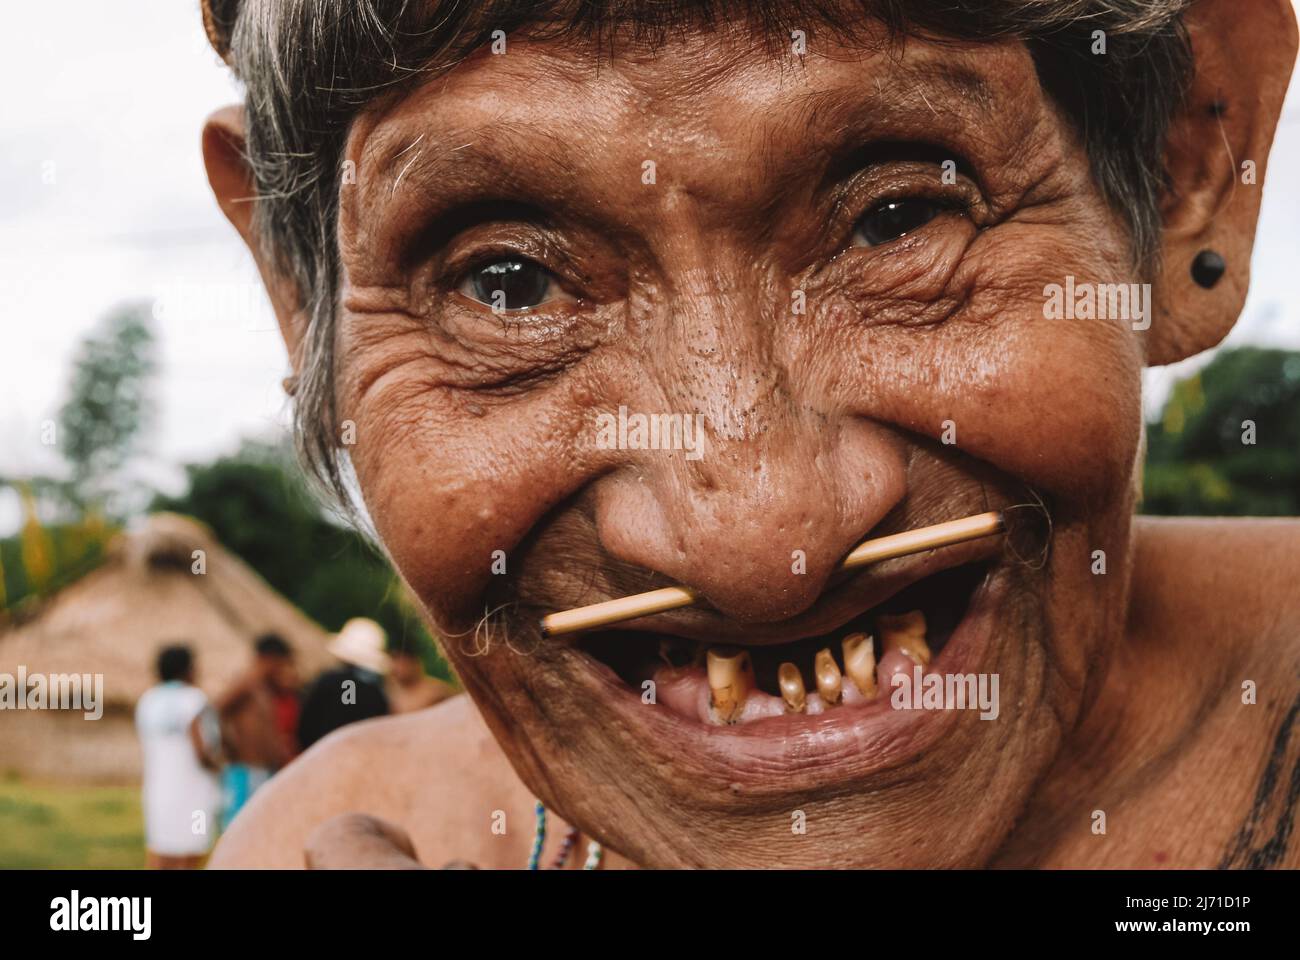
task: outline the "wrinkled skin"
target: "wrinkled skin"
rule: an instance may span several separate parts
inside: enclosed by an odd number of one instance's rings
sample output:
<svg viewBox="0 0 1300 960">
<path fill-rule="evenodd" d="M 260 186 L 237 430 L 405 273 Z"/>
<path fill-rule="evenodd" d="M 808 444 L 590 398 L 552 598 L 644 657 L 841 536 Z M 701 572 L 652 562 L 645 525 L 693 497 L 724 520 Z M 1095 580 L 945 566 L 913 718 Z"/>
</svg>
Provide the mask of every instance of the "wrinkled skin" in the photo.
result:
<svg viewBox="0 0 1300 960">
<path fill-rule="evenodd" d="M 1172 692 L 1139 639 L 1195 626 L 1171 620 L 1134 627 L 1135 611 L 1169 605 L 1131 595 L 1195 549 L 1142 548 L 1133 520 L 1141 439 L 1140 369 L 1174 340 L 1183 291 L 1162 278 L 1157 328 L 1144 335 L 1122 322 L 1043 319 L 1044 285 L 1072 276 L 1101 283 L 1138 281 L 1123 224 L 1102 200 L 1074 133 L 1043 93 L 1022 45 L 908 43 L 901 55 L 822 44 L 802 62 L 772 60 L 740 29 L 619 56 L 596 72 L 588 51 L 569 45 L 516 43 L 505 57 L 482 56 L 355 121 L 346 147 L 358 180 L 342 189 L 339 406 L 357 432 L 351 455 L 368 512 L 395 564 L 447 640 L 447 653 L 498 746 L 530 792 L 636 865 L 948 866 L 1048 861 L 1063 833 L 1086 838 L 1091 809 L 1131 795 L 1077 796 L 1083 785 L 1128 777 L 1159 754 L 1132 753 L 1135 731 L 1152 730 L 1151 749 L 1188 717 L 1167 703 L 1231 700 L 1242 672 L 1190 677 Z M 676 581 L 697 589 L 708 606 L 662 616 L 654 627 L 697 637 L 787 638 L 829 614 L 831 570 L 864 537 L 1033 500 L 1033 490 L 1051 509 L 1049 562 L 998 553 L 987 636 L 964 669 L 1000 674 L 1003 705 L 997 722 L 958 712 L 805 756 L 800 743 L 759 749 L 611 691 L 566 639 L 539 640 L 536 615 Z M 595 415 L 624 405 L 639 411 L 704 413 L 708 422 L 706 455 L 597 448 Z M 496 316 L 458 283 L 475 258 L 507 251 L 532 258 L 555 274 L 554 298 L 528 313 Z M 951 205 L 908 236 L 873 247 L 855 240 L 854 223 L 873 205 L 896 196 L 923 196 Z M 456 232 L 432 229 L 451 206 L 491 198 L 530 204 L 545 221 L 502 214 Z M 944 184 L 929 153 L 860 154 L 863 143 L 923 142 L 960 161 L 956 184 Z M 871 569 L 852 581 L 850 593 L 916 577 L 927 561 L 916 556 Z M 259 825 L 293 802 L 283 787 L 227 841 L 250 849 Z M 1219 813 L 1214 844 L 1227 843 L 1254 780 L 1243 784 Z M 1277 726 L 1263 710 L 1245 740 L 1255 765 Z M 479 619 L 500 600 L 516 600 L 484 646 Z M 1238 739 L 1225 733 L 1186 762 L 1238 751 Z M 1275 664 L 1276 636 L 1260 634 L 1248 661 Z M 292 354 L 302 331 L 291 304 L 278 303 Z M 1065 796 L 1080 819 L 1063 825 L 1045 804 Z M 1214 335 L 1217 340 L 1234 319 L 1234 279 Z M 507 585 L 491 571 L 496 550 L 508 557 Z M 791 833 L 793 810 L 804 811 L 810 830 Z M 791 573 L 793 550 L 805 551 L 807 573 Z M 1106 575 L 1092 573 L 1095 550 L 1106 552 Z M 806 313 L 791 310 L 795 290 L 806 295 Z M 1238 232 L 1253 233 L 1254 207 Z"/>
</svg>

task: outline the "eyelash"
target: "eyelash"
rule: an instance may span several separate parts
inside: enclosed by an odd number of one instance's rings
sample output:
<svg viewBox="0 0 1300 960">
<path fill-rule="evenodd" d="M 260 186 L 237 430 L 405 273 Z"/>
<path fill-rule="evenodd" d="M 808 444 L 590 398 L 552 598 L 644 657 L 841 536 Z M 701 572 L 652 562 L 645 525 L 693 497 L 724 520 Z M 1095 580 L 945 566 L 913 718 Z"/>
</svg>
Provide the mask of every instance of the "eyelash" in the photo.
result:
<svg viewBox="0 0 1300 960">
<path fill-rule="evenodd" d="M 569 286 L 566 282 L 566 274 L 577 274 L 575 270 L 556 269 L 551 263 L 556 259 L 567 259 L 557 256 L 553 244 L 538 244 L 548 249 L 528 249 L 529 244 L 515 245 L 497 242 L 479 249 L 466 256 L 454 257 L 439 270 L 439 280 L 435 285 L 434 296 L 443 296 L 460 291 L 473 274 L 491 265 L 505 261 L 522 261 L 534 264 L 547 272 L 555 285 L 565 293 L 569 293 Z M 511 315 L 522 315 L 524 310 L 510 310 Z M 480 306 L 491 306 L 474 298 Z M 581 300 L 574 295 L 575 302 Z"/>
<path fill-rule="evenodd" d="M 888 204 L 906 201 L 927 201 L 939 207 L 943 212 L 956 213 L 974 222 L 979 199 L 978 190 L 967 176 L 959 176 L 957 183 L 951 185 L 937 184 L 933 182 L 899 184 L 873 190 L 865 185 L 855 189 L 852 185 L 837 205 L 831 217 L 840 222 L 840 250 L 853 248 L 852 241 L 859 223 L 869 214 Z M 919 227 L 917 232 L 925 230 L 933 220 Z"/>
</svg>

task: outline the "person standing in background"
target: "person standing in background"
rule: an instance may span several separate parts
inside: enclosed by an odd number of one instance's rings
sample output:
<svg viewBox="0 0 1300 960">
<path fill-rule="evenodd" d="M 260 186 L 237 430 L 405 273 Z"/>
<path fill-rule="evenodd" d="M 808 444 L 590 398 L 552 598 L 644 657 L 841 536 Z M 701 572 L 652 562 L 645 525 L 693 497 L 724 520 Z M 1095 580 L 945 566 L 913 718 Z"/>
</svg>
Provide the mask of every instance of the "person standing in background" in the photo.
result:
<svg viewBox="0 0 1300 960">
<path fill-rule="evenodd" d="M 213 844 L 221 794 L 217 773 L 219 741 L 214 717 L 205 695 L 194 683 L 194 660 L 189 646 L 173 645 L 163 648 L 156 659 L 159 682 L 144 693 L 135 707 L 135 722 L 143 752 L 142 800 L 148 867 L 152 869 L 196 869 Z"/>
<path fill-rule="evenodd" d="M 456 689 L 450 684 L 427 674 L 422 661 L 414 650 L 407 648 L 393 648 L 389 653 L 391 668 L 387 679 L 386 690 L 392 713 L 397 714 L 412 712 L 429 707 L 456 694 Z"/>
<path fill-rule="evenodd" d="M 302 694 L 296 667 L 291 667 L 292 672 L 287 683 L 279 684 L 272 690 L 272 704 L 275 727 L 285 746 L 288 754 L 282 766 L 298 755 L 300 748 L 297 733 L 302 703 Z"/>
<path fill-rule="evenodd" d="M 298 753 L 298 746 L 291 730 L 285 727 L 286 721 L 297 712 L 298 678 L 291 648 L 279 635 L 269 633 L 258 637 L 254 644 L 255 655 L 252 667 L 218 698 L 216 705 L 221 722 L 222 736 L 228 763 L 222 770 L 224 798 L 223 826 L 228 826 L 256 790 Z M 291 698 L 293 702 L 292 711 L 284 706 Z"/>
<path fill-rule="evenodd" d="M 298 730 L 298 739 L 303 751 L 336 729 L 350 723 L 389 714 L 389 702 L 384 691 L 383 679 L 392 664 L 385 653 L 386 633 L 377 622 L 364 618 L 355 618 L 346 622 L 329 646 L 329 652 L 341 661 L 341 666 L 324 672 L 312 683 L 304 699 Z"/>
</svg>

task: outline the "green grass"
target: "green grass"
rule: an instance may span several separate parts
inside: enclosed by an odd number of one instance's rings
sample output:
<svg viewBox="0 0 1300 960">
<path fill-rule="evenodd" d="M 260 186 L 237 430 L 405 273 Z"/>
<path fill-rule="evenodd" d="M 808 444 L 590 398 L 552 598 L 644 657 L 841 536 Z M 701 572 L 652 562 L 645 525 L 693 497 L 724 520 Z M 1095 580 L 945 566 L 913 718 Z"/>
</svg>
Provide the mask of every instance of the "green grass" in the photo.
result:
<svg viewBox="0 0 1300 960">
<path fill-rule="evenodd" d="M 35 868 L 143 868 L 145 860 L 142 813 L 138 787 L 35 784 L 9 777 L 0 779 L 0 869 Z"/>
</svg>

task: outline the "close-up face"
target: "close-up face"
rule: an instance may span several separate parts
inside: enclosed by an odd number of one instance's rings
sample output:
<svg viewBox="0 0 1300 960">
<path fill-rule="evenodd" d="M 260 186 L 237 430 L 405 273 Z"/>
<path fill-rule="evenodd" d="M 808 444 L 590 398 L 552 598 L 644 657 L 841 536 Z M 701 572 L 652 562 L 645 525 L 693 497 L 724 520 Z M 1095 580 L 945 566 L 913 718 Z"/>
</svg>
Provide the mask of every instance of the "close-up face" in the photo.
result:
<svg viewBox="0 0 1300 960">
<path fill-rule="evenodd" d="M 1267 930 L 1267 872 L 1300 869 L 1300 361 L 1299 0 L 294 0 L 143 0 L 142 16 L 124 18 L 84 0 L 79 32 L 38 6 L 15 13 L 10 67 L 27 82 L 5 119 L 16 188 L 0 206 L 1 306 L 43 320 L 21 336 L 38 357 L 0 352 L 9 403 L 0 472 L 0 867 L 231 870 L 241 904 L 276 904 L 298 939 L 315 931 L 316 880 L 249 899 L 245 871 L 338 871 L 352 914 L 453 902 L 474 878 L 440 871 L 725 870 L 735 892 L 751 870 L 944 871 L 944 936 L 1007 913 L 1076 932 Z M 74 878 L 60 894 L 29 888 L 53 931 L 98 929 L 85 919 L 127 900 L 147 940 L 149 897 L 90 896 L 99 881 Z M 190 929 L 183 884 L 161 883 L 158 931 Z M 594 884 L 570 912 L 616 922 Z M 1207 868 L 1220 878 L 1211 892 L 1176 880 Z"/>
<path fill-rule="evenodd" d="M 505 56 L 482 55 L 354 121 L 344 150 L 357 176 L 339 192 L 338 416 L 356 426 L 350 454 L 367 510 L 396 566 L 446 637 L 446 654 L 526 783 L 544 800 L 621 852 L 647 865 L 965 865 L 990 856 L 1101 676 L 1121 625 L 1140 425 L 1141 335 L 1129 321 L 1044 319 L 1046 283 L 1142 281 L 1126 228 L 1096 187 L 1077 133 L 1044 91 L 1023 43 L 820 42 L 804 57 L 773 56 L 740 25 L 598 60 L 574 43 L 520 42 Z M 787 662 L 817 691 L 816 653 L 827 647 L 843 673 L 842 639 L 855 632 L 880 633 L 879 613 L 924 612 L 931 673 L 999 675 L 1000 712 L 891 710 L 888 676 L 913 664 L 879 648 L 877 698 L 850 695 L 784 710 L 777 670 Z M 835 568 L 862 539 L 1003 509 L 1010 534 L 889 561 L 846 576 Z M 542 614 L 671 584 L 696 590 L 696 606 L 575 636 L 541 637 Z M 679 414 L 701 427 L 695 445 L 606 444 L 600 426 L 626 414 Z M 749 654 L 754 692 L 734 718 L 710 706 L 707 663 L 710 649 Z M 1108 576 L 1089 573 L 1097 549 L 1108 556 Z M 790 830 L 797 810 L 807 818 L 806 836 Z"/>
<path fill-rule="evenodd" d="M 208 0 L 208 37 L 247 90 L 243 105 L 210 116 L 202 146 L 215 197 L 253 253 L 287 349 L 299 453 L 380 545 L 468 697 L 418 736 L 486 739 L 538 816 L 537 863 L 548 809 L 581 834 L 634 865 L 654 867 L 938 867 L 1166 863 L 1172 855 L 1130 839 L 1159 833 L 1159 810 L 1180 821 L 1179 863 L 1231 862 L 1229 822 L 1255 823 L 1247 795 L 1218 801 L 1215 829 L 1190 824 L 1191 771 L 1278 744 L 1276 728 L 1227 715 L 1249 655 L 1275 666 L 1278 618 L 1220 646 L 1186 647 L 1212 616 L 1244 623 L 1243 597 L 1286 562 L 1244 560 L 1273 528 L 1244 525 L 1233 563 L 1209 554 L 1232 530 L 1141 519 L 1195 489 L 1228 514 L 1249 515 L 1234 447 L 1217 475 L 1187 422 L 1212 403 L 1197 375 L 1164 390 L 1165 414 L 1153 420 L 1152 371 L 1216 349 L 1246 310 L 1262 183 L 1297 46 L 1292 7 L 1271 1 L 1245 17 L 1227 0 L 801 4 L 664 3 L 428 6 L 370 1 L 370 16 L 250 0 Z M 1237 437 L 1266 390 L 1235 383 L 1241 402 L 1195 436 Z M 1128 801 L 1149 813 L 1122 849 L 1086 845 Z M 506 809 L 498 787 L 430 810 Z M 421 837 L 456 858 L 471 827 Z M 1178 444 L 1186 464 L 1145 473 Z M 1219 705 L 1200 750 L 1201 703 Z"/>
</svg>

